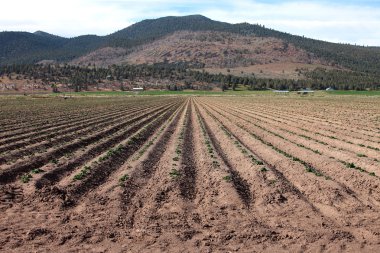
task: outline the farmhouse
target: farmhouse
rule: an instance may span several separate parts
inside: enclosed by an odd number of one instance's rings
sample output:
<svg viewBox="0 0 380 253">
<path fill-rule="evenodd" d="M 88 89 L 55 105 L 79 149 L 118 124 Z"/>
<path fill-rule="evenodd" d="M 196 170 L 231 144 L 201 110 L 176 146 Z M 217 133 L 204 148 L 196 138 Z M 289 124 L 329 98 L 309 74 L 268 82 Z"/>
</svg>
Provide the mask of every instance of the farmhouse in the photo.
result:
<svg viewBox="0 0 380 253">
<path fill-rule="evenodd" d="M 132 88 L 132 91 L 144 91 L 144 88 L 140 87 L 136 87 Z"/>
</svg>

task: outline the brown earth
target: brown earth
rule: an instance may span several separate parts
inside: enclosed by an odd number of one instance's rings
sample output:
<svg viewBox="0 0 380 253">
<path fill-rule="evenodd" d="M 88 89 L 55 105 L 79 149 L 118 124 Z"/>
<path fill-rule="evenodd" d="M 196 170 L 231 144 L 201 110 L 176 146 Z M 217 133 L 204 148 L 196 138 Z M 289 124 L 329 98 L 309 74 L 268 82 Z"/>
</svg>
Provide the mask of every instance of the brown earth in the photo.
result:
<svg viewBox="0 0 380 253">
<path fill-rule="evenodd" d="M 0 251 L 5 252 L 288 252 L 376 252 L 380 244 L 380 189 L 379 185 L 380 165 L 379 100 L 375 98 L 358 97 L 324 97 L 294 98 L 265 95 L 245 97 L 165 97 L 83 98 L 66 101 L 59 99 L 40 100 L 7 98 L 0 102 L 2 116 L 0 125 Z"/>
<path fill-rule="evenodd" d="M 161 62 L 166 59 L 169 62 L 195 62 L 204 63 L 206 67 L 228 67 L 249 66 L 257 64 L 266 64 L 274 62 L 284 62 L 319 63 L 318 59 L 313 59 L 313 57 L 306 52 L 282 41 L 274 38 L 265 38 L 253 36 L 244 36 L 230 33 L 210 32 L 177 32 L 162 39 L 140 47 L 139 49 L 128 55 L 128 62 L 135 64 Z"/>
<path fill-rule="evenodd" d="M 332 69 L 337 69 L 337 67 L 333 67 L 317 63 L 307 64 L 309 63 L 295 62 L 275 62 L 277 63 L 259 64 L 250 66 L 246 66 L 229 68 L 221 68 L 217 67 L 213 68 L 211 67 L 205 68 L 205 71 L 213 74 L 217 74 L 221 73 L 227 75 L 229 74 L 237 76 L 248 77 L 254 76 L 257 78 L 263 78 L 286 79 L 291 79 L 293 80 L 304 79 L 305 77 L 300 70 L 312 71 L 317 68 Z"/>
<path fill-rule="evenodd" d="M 279 39 L 250 36 L 246 36 L 223 32 L 199 32 L 181 31 L 147 44 L 130 49 L 114 48 L 109 47 L 100 49 L 80 58 L 73 60 L 71 64 L 87 66 L 89 64 L 93 64 L 106 67 L 113 64 L 149 64 L 166 62 L 170 63 L 177 62 L 188 62 L 192 64 L 204 64 L 205 70 L 212 73 L 222 73 L 226 74 L 230 73 L 236 75 L 243 76 L 255 74 L 258 78 L 275 78 L 296 79 L 303 78 L 303 74 L 299 74 L 299 69 L 303 69 L 312 70 L 318 67 L 322 67 L 330 69 L 329 63 L 316 57 L 311 54 Z"/>
</svg>

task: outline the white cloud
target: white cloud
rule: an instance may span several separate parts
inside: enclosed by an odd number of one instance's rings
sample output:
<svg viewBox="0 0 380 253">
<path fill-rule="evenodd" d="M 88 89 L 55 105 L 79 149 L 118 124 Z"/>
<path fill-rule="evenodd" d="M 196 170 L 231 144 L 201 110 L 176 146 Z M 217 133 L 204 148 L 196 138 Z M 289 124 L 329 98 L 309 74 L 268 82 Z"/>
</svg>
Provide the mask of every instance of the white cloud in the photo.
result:
<svg viewBox="0 0 380 253">
<path fill-rule="evenodd" d="M 322 4 L 314 2 L 306 2 L 302 1 L 294 2 L 286 2 L 274 4 L 266 4 L 249 1 L 238 0 L 233 2 L 228 10 L 218 10 L 210 9 L 205 11 L 204 14 L 214 19 L 232 22 L 241 22 L 258 23 L 274 29 L 298 35 L 304 35 L 308 37 L 330 41 L 380 46 L 380 31 L 376 28 L 380 26 L 380 7 L 357 6 L 353 5 Z"/>
<path fill-rule="evenodd" d="M 380 45 L 380 6 L 371 4 L 361 6 L 350 1 L 350 4 L 309 1 L 282 1 L 265 3 L 261 1 L 236 0 L 232 1 L 222 0 L 218 1 L 206 0 L 181 1 L 169 0 L 73 0 L 58 1 L 39 0 L 14 0 L 2 2 L 2 13 L 0 20 L 0 26 L 2 30 L 32 31 L 41 30 L 68 37 L 86 34 L 92 34 L 105 35 L 124 28 L 135 22 L 148 18 L 154 18 L 171 15 L 185 15 L 199 13 L 216 20 L 234 23 L 244 22 L 259 23 L 274 29 L 308 37 L 338 42 L 346 42 L 369 45 Z"/>
</svg>

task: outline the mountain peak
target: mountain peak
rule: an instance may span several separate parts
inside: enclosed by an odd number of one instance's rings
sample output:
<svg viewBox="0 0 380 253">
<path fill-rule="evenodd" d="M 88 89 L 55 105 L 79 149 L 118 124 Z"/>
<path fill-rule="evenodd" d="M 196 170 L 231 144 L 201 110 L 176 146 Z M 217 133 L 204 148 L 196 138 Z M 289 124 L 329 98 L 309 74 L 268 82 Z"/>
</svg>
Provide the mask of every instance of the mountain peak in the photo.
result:
<svg viewBox="0 0 380 253">
<path fill-rule="evenodd" d="M 33 33 L 34 34 L 40 36 L 52 38 L 57 38 L 60 36 L 55 35 L 39 30 Z"/>
<path fill-rule="evenodd" d="M 211 19 L 207 17 L 200 14 L 192 14 L 194 15 L 181 16 L 177 16 L 175 17 L 184 19 L 188 18 L 196 19 L 207 20 L 211 20 Z"/>
<path fill-rule="evenodd" d="M 154 19 L 147 19 L 143 21 L 145 21 L 149 20 L 152 21 L 156 21 L 169 20 L 173 19 L 180 20 L 189 20 L 196 21 L 201 20 L 206 21 L 212 21 L 211 19 L 207 17 L 200 14 L 191 14 L 193 15 L 177 16 L 167 16 Z"/>
<path fill-rule="evenodd" d="M 34 34 L 39 35 L 46 36 L 51 35 L 53 35 L 46 32 L 39 30 L 35 32 L 34 33 Z"/>
</svg>

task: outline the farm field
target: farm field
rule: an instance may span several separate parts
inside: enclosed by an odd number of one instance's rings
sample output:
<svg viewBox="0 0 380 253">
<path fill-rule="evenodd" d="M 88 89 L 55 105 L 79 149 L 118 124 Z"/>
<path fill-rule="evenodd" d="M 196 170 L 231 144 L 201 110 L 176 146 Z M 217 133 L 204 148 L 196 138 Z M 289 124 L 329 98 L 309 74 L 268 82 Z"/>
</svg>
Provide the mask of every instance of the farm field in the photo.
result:
<svg viewBox="0 0 380 253">
<path fill-rule="evenodd" d="M 0 252 L 158 252 L 377 252 L 380 246 L 380 102 L 379 97 L 330 95 L 310 97 L 285 97 L 264 94 L 249 96 L 189 96 L 83 97 L 64 99 L 56 97 L 34 98 L 9 96 L 0 100 Z"/>
</svg>

